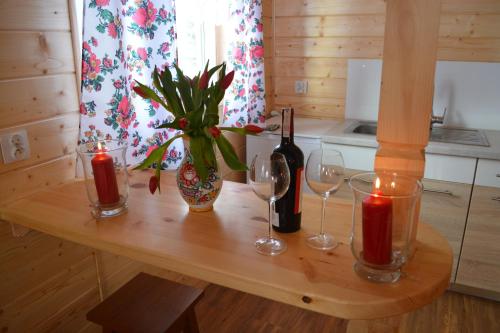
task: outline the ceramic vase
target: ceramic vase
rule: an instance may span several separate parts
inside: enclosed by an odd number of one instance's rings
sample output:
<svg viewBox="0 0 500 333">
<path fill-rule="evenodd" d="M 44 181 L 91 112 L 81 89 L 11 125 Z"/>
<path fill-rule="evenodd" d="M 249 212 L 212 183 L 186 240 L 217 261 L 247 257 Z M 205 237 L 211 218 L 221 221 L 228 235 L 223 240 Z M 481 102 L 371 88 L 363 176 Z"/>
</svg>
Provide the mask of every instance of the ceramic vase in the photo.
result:
<svg viewBox="0 0 500 333">
<path fill-rule="evenodd" d="M 178 188 L 181 195 L 188 205 L 191 211 L 201 212 L 213 210 L 213 204 L 217 198 L 222 188 L 222 179 L 220 169 L 216 162 L 216 168 L 210 167 L 208 177 L 206 181 L 201 180 L 197 173 L 193 163 L 193 158 L 189 150 L 189 142 L 184 141 L 185 150 L 185 155 L 183 160 L 177 171 L 177 175 L 176 179 Z"/>
</svg>

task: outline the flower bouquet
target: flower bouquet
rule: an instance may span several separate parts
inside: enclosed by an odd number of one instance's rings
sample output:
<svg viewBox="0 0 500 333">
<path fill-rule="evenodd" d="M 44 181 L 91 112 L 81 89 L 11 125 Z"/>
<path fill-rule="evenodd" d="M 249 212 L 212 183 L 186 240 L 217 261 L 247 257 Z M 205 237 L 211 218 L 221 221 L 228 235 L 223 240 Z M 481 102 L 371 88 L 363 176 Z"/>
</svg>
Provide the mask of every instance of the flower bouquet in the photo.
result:
<svg viewBox="0 0 500 333">
<path fill-rule="evenodd" d="M 217 169 L 216 157 L 214 148 L 216 144 L 225 162 L 232 170 L 241 171 L 247 171 L 247 166 L 239 160 L 233 147 L 224 135 L 225 131 L 235 132 L 242 135 L 259 133 L 263 130 L 255 125 L 248 125 L 242 128 L 219 126 L 219 105 L 223 98 L 234 77 L 234 70 L 226 74 L 226 63 L 221 64 L 209 69 L 207 61 L 204 71 L 193 78 L 186 77 L 178 66 L 174 64 L 177 78 L 174 79 L 169 69 L 160 72 L 155 66 L 153 74 L 153 83 L 156 90 L 136 81 L 137 85 L 133 89 L 141 97 L 155 101 L 171 112 L 174 118 L 171 122 L 166 122 L 155 128 L 158 129 L 169 128 L 182 131 L 182 133 L 174 136 L 151 152 L 135 169 L 144 169 L 154 165 L 156 169 L 155 176 L 151 177 L 149 186 L 152 193 L 160 189 L 160 176 L 161 162 L 168 147 L 173 141 L 179 138 L 189 139 L 189 149 L 196 174 L 202 182 L 207 180 L 211 170 Z M 217 73 L 217 79 L 211 82 L 211 78 Z"/>
</svg>

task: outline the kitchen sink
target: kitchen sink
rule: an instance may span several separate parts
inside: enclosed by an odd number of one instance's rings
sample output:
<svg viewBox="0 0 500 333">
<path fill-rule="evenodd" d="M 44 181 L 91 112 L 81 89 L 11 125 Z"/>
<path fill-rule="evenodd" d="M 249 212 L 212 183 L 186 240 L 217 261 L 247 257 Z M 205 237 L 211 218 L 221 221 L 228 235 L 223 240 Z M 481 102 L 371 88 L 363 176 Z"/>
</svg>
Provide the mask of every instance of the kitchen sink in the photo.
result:
<svg viewBox="0 0 500 333">
<path fill-rule="evenodd" d="M 431 131 L 429 140 L 435 142 L 451 143 L 460 144 L 489 147 L 489 143 L 486 137 L 482 131 L 474 129 L 455 128 L 447 127 L 434 127 Z M 370 135 L 376 135 L 377 129 L 377 123 L 373 122 L 358 122 L 344 131 L 347 133 L 354 133 Z"/>
</svg>

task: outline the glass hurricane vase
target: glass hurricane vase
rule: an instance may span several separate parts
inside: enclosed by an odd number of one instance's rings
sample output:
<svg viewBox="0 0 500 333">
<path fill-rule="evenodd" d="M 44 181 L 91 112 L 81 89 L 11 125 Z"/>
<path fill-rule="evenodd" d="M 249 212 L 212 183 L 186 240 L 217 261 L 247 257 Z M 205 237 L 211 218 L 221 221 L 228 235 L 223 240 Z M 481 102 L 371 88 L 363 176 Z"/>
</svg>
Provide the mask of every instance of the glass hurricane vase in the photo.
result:
<svg viewBox="0 0 500 333">
<path fill-rule="evenodd" d="M 397 174 L 371 173 L 364 173 L 350 177 L 349 184 L 353 192 L 354 199 L 351 241 L 351 249 L 356 261 L 354 268 L 358 275 L 369 280 L 377 282 L 396 282 L 401 277 L 401 269 L 408 258 L 410 247 L 410 236 L 415 224 L 415 205 L 422 192 L 422 185 L 420 181 L 414 178 Z"/>
<path fill-rule="evenodd" d="M 78 146 L 77 151 L 78 155 L 83 167 L 85 185 L 89 200 L 92 206 L 92 215 L 96 218 L 116 216 L 126 211 L 129 188 L 126 158 L 127 143 L 119 140 L 101 140 L 84 143 Z"/>
</svg>

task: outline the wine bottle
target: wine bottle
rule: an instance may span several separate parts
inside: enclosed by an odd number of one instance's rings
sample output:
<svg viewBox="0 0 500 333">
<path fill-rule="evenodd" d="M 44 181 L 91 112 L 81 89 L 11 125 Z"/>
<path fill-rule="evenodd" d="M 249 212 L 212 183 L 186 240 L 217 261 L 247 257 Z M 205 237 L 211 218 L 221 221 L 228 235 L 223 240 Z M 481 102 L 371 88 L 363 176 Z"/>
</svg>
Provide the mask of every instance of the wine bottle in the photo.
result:
<svg viewBox="0 0 500 333">
<path fill-rule="evenodd" d="M 303 153 L 299 147 L 294 144 L 294 125 L 293 118 L 294 112 L 293 108 L 286 108 L 282 110 L 282 133 L 280 145 L 273 150 L 284 155 L 290 171 L 290 183 L 289 188 L 283 197 L 276 201 L 275 206 L 277 217 L 274 221 L 273 229 L 279 232 L 288 233 L 298 231 L 301 225 L 301 217 L 302 191 L 304 163 L 304 157 Z"/>
</svg>

